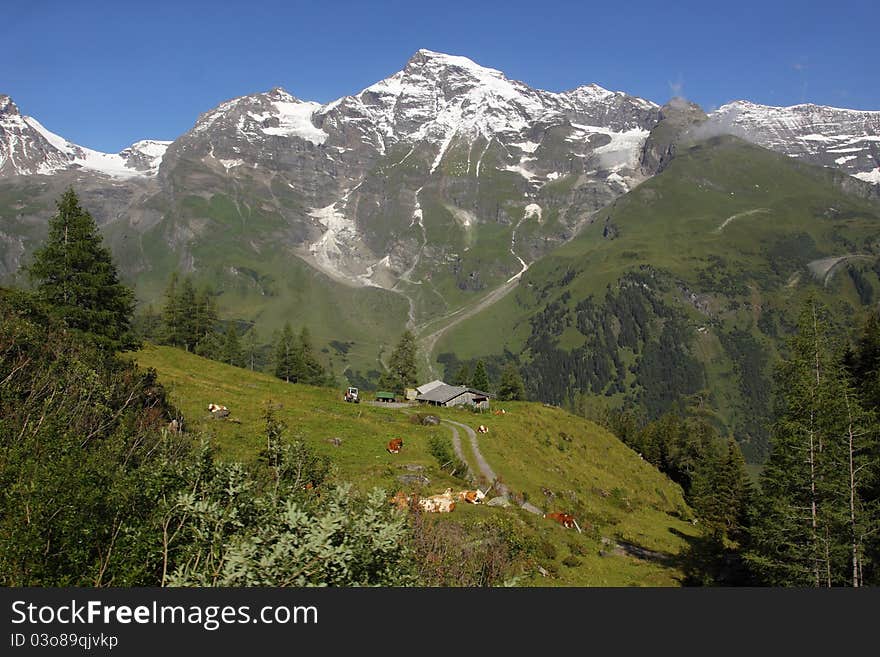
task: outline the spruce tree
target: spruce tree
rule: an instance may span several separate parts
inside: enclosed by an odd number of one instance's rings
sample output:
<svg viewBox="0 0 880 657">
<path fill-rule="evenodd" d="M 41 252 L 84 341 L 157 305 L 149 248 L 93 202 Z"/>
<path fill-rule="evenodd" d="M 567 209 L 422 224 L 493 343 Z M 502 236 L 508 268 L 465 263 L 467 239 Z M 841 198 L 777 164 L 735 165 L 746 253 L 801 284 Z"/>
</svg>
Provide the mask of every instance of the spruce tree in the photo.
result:
<svg viewBox="0 0 880 657">
<path fill-rule="evenodd" d="M 842 363 L 840 351 L 829 335 L 830 320 L 825 307 L 812 298 L 807 303 L 800 317 L 797 335 L 791 340 L 790 357 L 779 366 L 777 377 L 777 420 L 774 427 L 771 453 L 762 475 L 761 489 L 751 530 L 752 541 L 746 558 L 769 585 L 819 586 L 854 584 L 853 573 L 863 552 L 863 536 L 868 530 L 870 515 L 865 512 L 865 470 L 860 462 L 870 450 L 872 428 L 860 406 Z"/>
<path fill-rule="evenodd" d="M 297 344 L 290 323 L 286 323 L 277 343 L 275 353 L 275 376 L 288 382 L 295 382 L 298 369 L 296 361 L 296 353 Z"/>
<path fill-rule="evenodd" d="M 415 336 L 408 330 L 403 334 L 389 358 L 388 371 L 384 373 L 380 379 L 380 386 L 402 394 L 406 388 L 415 386 L 417 381 L 416 352 Z"/>
<path fill-rule="evenodd" d="M 196 343 L 205 339 L 206 337 L 215 332 L 215 327 L 218 321 L 218 314 L 212 291 L 207 286 L 194 293 L 193 298 L 192 308 L 190 312 L 191 319 L 188 323 L 191 331 L 191 339 Z"/>
<path fill-rule="evenodd" d="M 163 323 L 161 340 L 165 344 L 173 346 L 182 346 L 185 342 L 182 319 L 183 315 L 183 310 L 180 304 L 178 286 L 179 288 L 179 276 L 177 272 L 172 272 L 167 286 L 165 292 L 165 302 L 162 311 L 162 317 Z"/>
<path fill-rule="evenodd" d="M 463 386 L 469 386 L 471 382 L 470 379 L 470 370 L 467 363 L 462 363 L 458 371 L 452 381 L 452 385 Z"/>
<path fill-rule="evenodd" d="M 178 310 L 179 334 L 182 346 L 188 351 L 195 351 L 200 338 L 197 321 L 198 311 L 196 300 L 196 293 L 190 277 L 185 277 L 179 287 L 177 300 Z"/>
<path fill-rule="evenodd" d="M 523 381 L 519 371 L 515 364 L 511 362 L 503 369 L 498 390 L 498 399 L 502 401 L 520 401 L 525 399 L 525 393 Z"/>
<path fill-rule="evenodd" d="M 488 375 L 483 360 L 478 360 L 475 367 L 471 382 L 471 386 L 475 389 L 484 392 L 488 392 L 490 387 Z"/>
<path fill-rule="evenodd" d="M 231 365 L 241 366 L 242 362 L 242 351 L 237 329 L 235 323 L 231 322 L 228 326 L 224 337 L 224 341 L 222 357 L 223 361 Z"/>
<path fill-rule="evenodd" d="M 244 336 L 242 354 L 246 367 L 252 371 L 255 371 L 258 357 L 259 357 L 259 345 L 257 339 L 255 327 L 252 326 Z"/>
<path fill-rule="evenodd" d="M 104 245 L 96 223 L 88 211 L 82 208 L 73 189 L 69 187 L 57 203 L 57 212 L 50 220 L 47 241 L 34 253 L 34 259 L 27 271 L 35 287 L 38 298 L 47 304 L 51 312 L 58 317 L 70 328 L 90 336 L 102 347 L 111 350 L 127 349 L 135 346 L 130 328 L 134 306 L 134 293 L 121 283 L 110 252 Z"/>
<path fill-rule="evenodd" d="M 324 368 L 316 358 L 311 342 L 310 332 L 307 327 L 303 327 L 300 332 L 298 348 L 298 364 L 300 368 L 298 379 L 301 383 L 320 386 L 325 384 L 327 376 Z"/>
</svg>

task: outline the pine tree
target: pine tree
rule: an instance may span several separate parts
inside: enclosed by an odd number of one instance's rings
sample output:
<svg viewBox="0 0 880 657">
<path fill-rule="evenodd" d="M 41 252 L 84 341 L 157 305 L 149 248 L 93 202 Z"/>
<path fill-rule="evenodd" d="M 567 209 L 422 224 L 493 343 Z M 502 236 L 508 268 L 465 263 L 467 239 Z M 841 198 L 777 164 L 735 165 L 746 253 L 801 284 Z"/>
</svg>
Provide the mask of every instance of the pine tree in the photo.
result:
<svg viewBox="0 0 880 657">
<path fill-rule="evenodd" d="M 523 381 L 519 371 L 515 364 L 511 362 L 505 368 L 502 372 L 501 378 L 498 390 L 498 399 L 502 401 L 520 401 L 525 399 L 525 393 Z"/>
<path fill-rule="evenodd" d="M 218 314 L 212 291 L 207 287 L 203 287 L 198 292 L 193 294 L 193 298 L 192 307 L 190 311 L 191 320 L 189 323 L 191 334 L 191 339 L 195 344 L 201 341 L 211 334 L 216 332 L 215 327 L 218 321 Z"/>
<path fill-rule="evenodd" d="M 417 381 L 416 354 L 416 347 L 415 338 L 411 332 L 407 330 L 401 337 L 390 357 L 388 371 L 384 373 L 380 379 L 380 386 L 387 388 L 399 393 L 403 393 L 405 388 L 414 386 Z"/>
<path fill-rule="evenodd" d="M 197 319 L 198 309 L 196 305 L 196 294 L 190 277 L 185 277 L 178 288 L 177 304 L 178 310 L 178 333 L 182 342 L 180 346 L 189 351 L 194 351 L 200 339 L 197 328 Z"/>
<path fill-rule="evenodd" d="M 231 365 L 241 366 L 242 362 L 242 351 L 237 329 L 235 323 L 231 322 L 228 326 L 225 334 L 222 355 L 223 361 Z"/>
<path fill-rule="evenodd" d="M 134 315 L 132 323 L 132 330 L 138 339 L 149 340 L 155 342 L 161 341 L 163 334 L 163 323 L 161 314 L 156 311 L 152 305 L 148 305 L 144 310 Z"/>
<path fill-rule="evenodd" d="M 300 370 L 298 378 L 299 382 L 317 386 L 324 385 L 327 377 L 324 369 L 316 357 L 311 342 L 310 332 L 307 327 L 303 327 L 300 332 L 298 348 L 298 356 L 297 360 Z"/>
<path fill-rule="evenodd" d="M 777 377 L 779 407 L 773 433 L 772 450 L 762 476 L 761 489 L 751 530 L 752 542 L 747 558 L 768 583 L 775 585 L 826 586 L 854 583 L 852 575 L 862 552 L 861 539 L 853 537 L 869 525 L 869 519 L 863 512 L 864 480 L 856 476 L 860 460 L 867 452 L 871 434 L 842 363 L 840 351 L 829 336 L 830 320 L 826 309 L 812 298 L 807 303 L 799 321 L 798 334 L 791 340 L 790 357 L 780 365 Z"/>
<path fill-rule="evenodd" d="M 165 302 L 162 311 L 162 317 L 163 323 L 161 340 L 165 344 L 173 346 L 182 346 L 185 341 L 182 322 L 183 310 L 180 305 L 178 288 L 180 283 L 178 272 L 172 272 L 167 286 L 165 292 Z"/>
<path fill-rule="evenodd" d="M 252 371 L 255 371 L 258 357 L 259 357 L 259 347 L 256 334 L 256 329 L 252 326 L 244 336 L 242 354 L 246 367 Z"/>
<path fill-rule="evenodd" d="M 471 386 L 475 389 L 484 392 L 489 392 L 490 384 L 484 362 L 482 360 L 478 360 L 475 367 L 471 382 Z"/>
<path fill-rule="evenodd" d="M 452 385 L 463 386 L 469 386 L 471 382 L 470 381 L 470 371 L 469 367 L 467 363 L 462 363 L 457 373 L 452 381 Z"/>
<path fill-rule="evenodd" d="M 47 241 L 35 252 L 33 261 L 27 271 L 36 288 L 37 295 L 68 327 L 91 336 L 104 348 L 111 350 L 127 349 L 135 346 L 130 328 L 134 306 L 134 293 L 121 283 L 110 252 L 104 245 L 96 224 L 91 215 L 81 207 L 73 188 L 68 188 L 57 203 L 57 212 L 50 220 Z"/>
<path fill-rule="evenodd" d="M 296 339 L 293 333 L 290 323 L 286 323 L 277 343 L 275 353 L 275 376 L 288 382 L 295 382 L 298 369 L 296 359 Z"/>
</svg>

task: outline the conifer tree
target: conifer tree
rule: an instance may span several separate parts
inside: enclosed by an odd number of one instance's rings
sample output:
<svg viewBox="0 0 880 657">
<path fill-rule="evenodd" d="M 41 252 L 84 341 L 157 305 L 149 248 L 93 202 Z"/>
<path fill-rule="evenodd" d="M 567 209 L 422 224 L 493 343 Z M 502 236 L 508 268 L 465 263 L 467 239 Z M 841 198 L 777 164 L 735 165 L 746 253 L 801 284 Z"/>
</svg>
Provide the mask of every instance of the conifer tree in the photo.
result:
<svg viewBox="0 0 880 657">
<path fill-rule="evenodd" d="M 178 289 L 180 281 L 177 271 L 171 273 L 165 292 L 165 302 L 162 311 L 163 328 L 162 331 L 162 342 L 172 346 L 182 346 L 185 342 L 182 323 L 183 311 L 179 301 L 179 293 Z"/>
<path fill-rule="evenodd" d="M 470 386 L 470 371 L 469 367 L 467 363 L 462 363 L 452 382 L 451 381 L 452 385 L 463 386 Z"/>
<path fill-rule="evenodd" d="M 48 236 L 45 243 L 35 252 L 33 261 L 27 271 L 36 289 L 37 296 L 70 328 L 91 336 L 103 348 L 117 350 L 133 347 L 134 343 L 130 328 L 134 306 L 134 292 L 119 281 L 118 273 L 110 252 L 104 245 L 96 224 L 89 212 L 82 208 L 73 189 L 69 187 L 57 202 L 57 213 L 50 219 Z"/>
<path fill-rule="evenodd" d="M 388 371 L 384 373 L 380 379 L 380 386 L 401 393 L 408 387 L 412 387 L 417 383 L 416 349 L 415 337 L 408 329 L 403 334 L 389 358 Z"/>
<path fill-rule="evenodd" d="M 761 479 L 762 494 L 759 498 L 751 529 L 752 541 L 747 557 L 766 582 L 774 585 L 827 586 L 860 583 L 852 574 L 858 569 L 871 517 L 865 510 L 866 470 L 862 461 L 869 454 L 874 432 L 854 393 L 837 346 L 829 336 L 830 321 L 827 310 L 814 299 L 809 299 L 801 315 L 797 334 L 791 341 L 790 356 L 779 368 L 777 382 L 779 407 L 773 433 L 772 450 Z"/>
<path fill-rule="evenodd" d="M 246 367 L 252 371 L 255 371 L 257 359 L 259 355 L 259 347 L 256 334 L 256 329 L 253 325 L 244 336 L 242 354 Z"/>
<path fill-rule="evenodd" d="M 483 360 L 477 360 L 471 382 L 471 386 L 475 389 L 484 392 L 488 392 L 490 387 L 488 375 Z"/>
<path fill-rule="evenodd" d="M 190 277 L 185 277 L 178 288 L 177 306 L 179 310 L 178 317 L 179 326 L 178 330 L 182 341 L 181 345 L 188 351 L 194 351 L 199 339 L 197 319 L 198 311 L 196 303 L 196 293 Z"/>
<path fill-rule="evenodd" d="M 515 364 L 511 362 L 505 368 L 502 372 L 501 378 L 498 390 L 498 399 L 502 401 L 519 401 L 525 399 L 525 393 L 523 381 L 519 371 Z"/>
<path fill-rule="evenodd" d="M 207 286 L 202 288 L 193 295 L 193 302 L 191 312 L 192 319 L 190 324 L 192 333 L 191 338 L 195 344 L 203 340 L 209 335 L 215 332 L 215 327 L 218 320 L 218 314 L 211 290 Z"/>
<path fill-rule="evenodd" d="M 224 337 L 223 356 L 223 361 L 231 365 L 241 366 L 242 360 L 242 351 L 237 329 L 235 323 L 231 322 L 228 326 Z"/>
<path fill-rule="evenodd" d="M 277 343 L 275 354 L 275 376 L 288 382 L 295 382 L 297 373 L 300 369 L 296 360 L 297 341 L 293 333 L 290 323 L 286 323 Z"/>
<path fill-rule="evenodd" d="M 324 385 L 327 377 L 324 368 L 316 358 L 311 342 L 310 332 L 307 327 L 303 327 L 300 332 L 298 348 L 298 363 L 301 369 L 299 373 L 298 380 L 302 383 L 306 383 L 312 385 Z"/>
</svg>

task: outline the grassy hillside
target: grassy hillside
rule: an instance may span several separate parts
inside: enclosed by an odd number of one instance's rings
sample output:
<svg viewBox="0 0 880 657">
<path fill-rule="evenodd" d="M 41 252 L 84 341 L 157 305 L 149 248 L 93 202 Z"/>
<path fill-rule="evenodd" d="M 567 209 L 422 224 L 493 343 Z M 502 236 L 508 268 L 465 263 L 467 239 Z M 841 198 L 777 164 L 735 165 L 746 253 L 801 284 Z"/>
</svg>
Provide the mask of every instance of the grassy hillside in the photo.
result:
<svg viewBox="0 0 880 657">
<path fill-rule="evenodd" d="M 547 511 L 574 512 L 585 533 L 580 534 L 522 510 L 458 505 L 453 515 L 431 517 L 432 522 L 460 523 L 475 530 L 488 520 L 503 524 L 534 548 L 520 585 L 675 585 L 682 580 L 686 548 L 697 533 L 680 489 L 606 431 L 556 408 L 530 403 L 505 404 L 506 416 L 475 415 L 465 410 L 443 409 L 437 414 L 473 426 L 487 422 L 491 433 L 480 437 L 481 452 L 511 491 Z M 467 483 L 440 470 L 428 444 L 435 435 L 451 441 L 448 426 L 427 427 L 411 423 L 408 409 L 393 409 L 343 403 L 340 391 L 290 384 L 261 374 L 235 368 L 171 348 L 149 346 L 132 356 L 141 366 L 155 368 L 174 402 L 183 412 L 189 429 L 210 435 L 225 459 L 254 459 L 263 445 L 261 413 L 270 400 L 291 431 L 337 465 L 339 478 L 354 482 L 360 488 L 380 486 L 389 492 L 414 488 L 400 482 L 397 477 L 419 471 L 431 480 L 421 491 L 434 495 L 449 486 L 460 491 Z M 233 421 L 213 420 L 205 409 L 210 401 L 228 406 Z M 404 451 L 394 456 L 385 450 L 386 443 L 393 437 L 404 438 Z M 632 544 L 652 552 L 637 559 L 615 545 L 619 543 L 629 549 Z M 538 574 L 538 565 L 552 574 L 547 579 Z M 340 438 L 338 447 L 329 441 Z"/>
<path fill-rule="evenodd" d="M 735 431 L 751 461 L 760 461 L 766 448 L 770 365 L 793 326 L 799 304 L 812 292 L 830 304 L 842 327 L 855 325 L 866 306 L 877 301 L 880 282 L 880 205 L 845 192 L 856 184 L 838 172 L 810 166 L 726 136 L 682 148 L 667 169 L 602 210 L 579 236 L 530 268 L 515 291 L 496 306 L 456 326 L 438 343 L 435 354 L 453 354 L 461 360 L 508 352 L 521 361 L 531 393 L 553 403 L 570 403 L 580 393 L 603 396 L 615 404 L 628 400 L 656 414 L 678 396 L 697 396 L 722 430 Z M 488 344 L 485 335 L 498 336 Z"/>
</svg>

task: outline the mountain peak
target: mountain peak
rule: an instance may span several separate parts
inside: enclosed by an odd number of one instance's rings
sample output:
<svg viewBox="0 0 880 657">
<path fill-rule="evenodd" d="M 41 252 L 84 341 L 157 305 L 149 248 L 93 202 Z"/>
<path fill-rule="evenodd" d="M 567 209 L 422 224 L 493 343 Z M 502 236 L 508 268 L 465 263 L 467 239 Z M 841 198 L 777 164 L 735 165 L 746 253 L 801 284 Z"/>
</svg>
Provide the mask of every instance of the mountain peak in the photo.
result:
<svg viewBox="0 0 880 657">
<path fill-rule="evenodd" d="M 0 94 L 0 114 L 16 116 L 20 115 L 19 109 L 9 96 L 4 94 Z"/>
<path fill-rule="evenodd" d="M 501 71 L 483 66 L 464 56 L 454 55 L 433 51 L 426 49 L 419 49 L 407 62 L 407 69 L 414 67 L 420 67 L 425 65 L 429 65 L 440 68 L 455 68 L 462 69 L 478 76 L 489 74 L 494 77 L 505 77 Z"/>
</svg>

